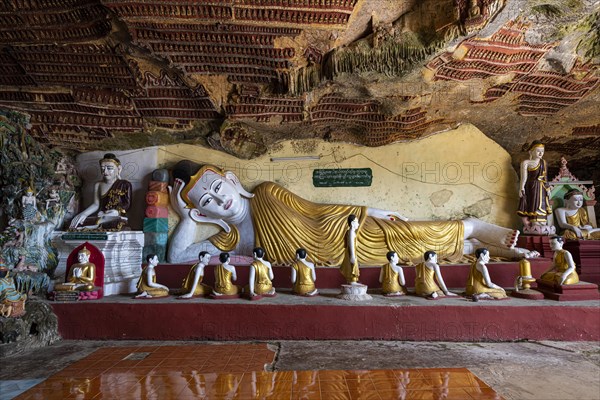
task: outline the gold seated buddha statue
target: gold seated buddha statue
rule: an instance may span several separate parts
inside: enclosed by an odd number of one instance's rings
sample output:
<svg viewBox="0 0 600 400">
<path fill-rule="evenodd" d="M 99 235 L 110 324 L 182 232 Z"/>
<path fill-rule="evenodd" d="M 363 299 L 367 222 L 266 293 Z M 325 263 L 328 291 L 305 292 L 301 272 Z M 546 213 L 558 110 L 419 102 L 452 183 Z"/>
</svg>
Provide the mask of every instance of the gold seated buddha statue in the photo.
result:
<svg viewBox="0 0 600 400">
<path fill-rule="evenodd" d="M 86 292 L 93 291 L 95 287 L 94 284 L 96 277 L 96 265 L 90 262 L 89 261 L 91 253 L 85 246 L 77 253 L 77 258 L 78 262 L 72 265 L 70 269 L 65 283 L 57 284 L 54 289 L 56 291 L 84 291 Z"/>
</svg>

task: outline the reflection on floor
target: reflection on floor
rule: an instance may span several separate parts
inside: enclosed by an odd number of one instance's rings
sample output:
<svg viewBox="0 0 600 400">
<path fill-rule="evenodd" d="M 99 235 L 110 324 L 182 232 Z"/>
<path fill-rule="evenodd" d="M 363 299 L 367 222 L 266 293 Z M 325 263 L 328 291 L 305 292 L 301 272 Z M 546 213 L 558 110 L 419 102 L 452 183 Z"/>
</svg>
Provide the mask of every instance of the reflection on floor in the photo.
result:
<svg viewBox="0 0 600 400">
<path fill-rule="evenodd" d="M 373 370 L 360 370 L 280 371 L 270 372 L 264 371 L 265 365 L 273 362 L 275 355 L 266 344 L 224 344 L 211 345 L 105 347 L 74 363 L 21 395 L 17 399 L 180 399 L 376 399 L 502 399 L 491 388 L 465 368 L 433 369 Z"/>
</svg>

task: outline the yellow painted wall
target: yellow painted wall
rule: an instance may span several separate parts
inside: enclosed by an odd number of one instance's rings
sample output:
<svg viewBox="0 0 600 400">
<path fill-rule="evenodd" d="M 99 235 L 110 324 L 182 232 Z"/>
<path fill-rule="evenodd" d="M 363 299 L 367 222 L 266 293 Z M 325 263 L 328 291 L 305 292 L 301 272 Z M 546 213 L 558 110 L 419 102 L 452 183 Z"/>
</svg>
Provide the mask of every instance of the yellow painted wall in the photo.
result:
<svg viewBox="0 0 600 400">
<path fill-rule="evenodd" d="M 255 160 L 241 160 L 218 151 L 191 145 L 175 145 L 156 148 L 159 167 L 170 167 L 180 160 L 187 159 L 200 163 L 210 163 L 236 173 L 245 187 L 250 190 L 263 181 L 274 181 L 303 197 L 315 202 L 365 205 L 378 208 L 398 211 L 412 220 L 442 220 L 463 218 L 469 215 L 475 215 L 486 221 L 509 227 L 517 227 L 516 213 L 518 179 L 508 153 L 474 126 L 466 124 L 453 130 L 431 136 L 416 142 L 395 144 L 378 148 L 371 148 L 339 143 L 331 143 L 320 140 L 287 141 L 279 144 L 267 154 Z M 373 180 L 371 187 L 331 188 L 313 188 L 312 173 L 315 168 L 372 168 Z M 299 157 L 303 156 L 320 156 L 319 160 L 303 160 L 279 162 L 271 162 L 272 157 Z M 212 234 L 214 227 L 200 236 Z"/>
</svg>

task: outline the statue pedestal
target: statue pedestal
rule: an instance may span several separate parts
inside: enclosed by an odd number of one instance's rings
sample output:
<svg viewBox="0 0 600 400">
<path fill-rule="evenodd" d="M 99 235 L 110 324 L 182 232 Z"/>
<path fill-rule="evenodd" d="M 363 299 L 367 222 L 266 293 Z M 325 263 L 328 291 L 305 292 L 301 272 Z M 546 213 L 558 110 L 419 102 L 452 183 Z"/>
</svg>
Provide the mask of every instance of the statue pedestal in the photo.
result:
<svg viewBox="0 0 600 400">
<path fill-rule="evenodd" d="M 136 284 L 140 274 L 142 262 L 142 252 L 144 244 L 144 233 L 140 231 L 98 232 L 53 232 L 51 241 L 53 247 L 59 251 L 59 260 L 56 272 L 57 282 L 65 282 L 66 261 L 69 255 L 76 247 L 86 241 L 97 247 L 103 254 L 105 258 L 104 292 L 105 296 L 123 293 L 132 293 L 136 291 Z"/>
<path fill-rule="evenodd" d="M 512 297 L 531 300 L 544 300 L 544 295 L 539 291 L 531 288 L 531 284 L 536 285 L 533 287 L 537 287 L 536 280 L 530 275 L 528 276 L 518 276 L 515 281 L 515 285 L 514 289 L 511 293 Z"/>
<path fill-rule="evenodd" d="M 355 285 L 347 284 L 343 284 L 341 287 L 341 293 L 336 297 L 343 300 L 356 301 L 360 301 L 371 300 L 372 298 L 367 292 L 368 286 L 361 284 L 353 284 Z"/>
<path fill-rule="evenodd" d="M 537 281 L 538 286 L 537 290 L 543 293 L 545 298 L 548 299 L 560 301 L 570 301 L 593 300 L 600 299 L 600 295 L 598 291 L 598 285 L 592 283 L 580 281 L 579 283 L 568 285 L 557 285 L 543 281 L 539 279 Z"/>
<path fill-rule="evenodd" d="M 523 234 L 543 236 L 555 235 L 556 233 L 556 228 L 555 226 L 545 225 L 532 225 L 528 226 L 524 226 L 523 229 Z"/>
<path fill-rule="evenodd" d="M 514 290 L 511 292 L 511 296 L 517 298 L 532 300 L 543 300 L 545 295 L 541 292 L 537 290 L 531 289 L 522 289 L 518 291 Z"/>
<path fill-rule="evenodd" d="M 600 240 L 569 240 L 565 242 L 563 249 L 568 250 L 571 254 L 576 265 L 576 269 L 580 279 L 589 282 L 600 284 Z"/>
</svg>

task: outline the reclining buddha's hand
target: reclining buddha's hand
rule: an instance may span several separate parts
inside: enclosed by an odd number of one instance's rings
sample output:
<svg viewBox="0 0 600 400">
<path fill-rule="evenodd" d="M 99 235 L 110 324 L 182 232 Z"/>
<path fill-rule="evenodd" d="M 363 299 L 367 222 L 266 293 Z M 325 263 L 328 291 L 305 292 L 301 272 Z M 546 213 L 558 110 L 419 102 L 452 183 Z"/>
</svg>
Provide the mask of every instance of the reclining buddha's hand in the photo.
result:
<svg viewBox="0 0 600 400">
<path fill-rule="evenodd" d="M 187 216 L 188 212 L 186 208 L 186 204 L 181 197 L 181 192 L 185 185 L 184 181 L 178 178 L 174 180 L 174 187 L 168 186 L 170 196 L 170 200 L 171 204 L 180 217 L 183 218 Z"/>
<path fill-rule="evenodd" d="M 393 220 L 398 219 L 404 221 L 408 221 L 408 218 L 395 211 L 390 211 L 373 208 L 368 208 L 367 213 L 367 215 L 375 218 L 384 219 L 388 219 Z"/>
</svg>

